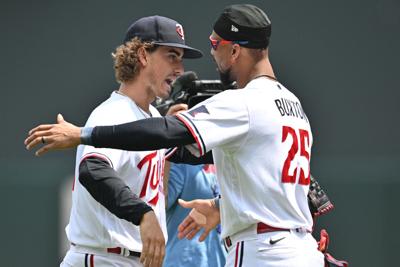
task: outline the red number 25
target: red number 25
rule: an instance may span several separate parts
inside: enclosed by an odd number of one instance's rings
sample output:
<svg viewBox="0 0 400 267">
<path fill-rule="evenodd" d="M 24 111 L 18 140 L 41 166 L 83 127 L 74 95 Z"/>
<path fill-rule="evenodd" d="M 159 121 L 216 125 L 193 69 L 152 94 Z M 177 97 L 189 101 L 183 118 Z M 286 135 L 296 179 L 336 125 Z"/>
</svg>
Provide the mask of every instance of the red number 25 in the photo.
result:
<svg viewBox="0 0 400 267">
<path fill-rule="evenodd" d="M 282 173 L 282 183 L 296 183 L 297 172 L 300 171 L 300 174 L 298 183 L 302 185 L 310 185 L 310 148 L 311 150 L 310 143 L 309 132 L 300 128 L 297 136 L 296 130 L 288 126 L 283 126 L 282 135 L 282 142 L 285 142 L 288 136 L 291 135 L 293 142 L 291 146 L 286 159 L 283 166 Z M 308 172 L 306 175 L 303 168 L 299 164 L 294 170 L 293 175 L 289 175 L 289 169 L 293 160 L 298 152 L 299 148 L 299 142 L 300 144 L 300 156 L 305 157 L 307 161 Z M 297 164 L 298 161 L 294 162 Z"/>
</svg>

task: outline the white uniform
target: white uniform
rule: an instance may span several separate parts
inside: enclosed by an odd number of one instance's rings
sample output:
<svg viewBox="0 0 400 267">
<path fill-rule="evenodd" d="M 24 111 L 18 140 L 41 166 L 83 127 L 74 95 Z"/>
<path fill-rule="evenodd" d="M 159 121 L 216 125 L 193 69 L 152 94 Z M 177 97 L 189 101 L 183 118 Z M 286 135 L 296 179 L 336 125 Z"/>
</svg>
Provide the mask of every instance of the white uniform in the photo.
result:
<svg viewBox="0 0 400 267">
<path fill-rule="evenodd" d="M 119 247 L 138 252 L 142 251 L 142 243 L 140 237 L 139 227 L 123 219 L 118 218 L 93 198 L 78 180 L 80 162 L 87 156 L 96 156 L 106 160 L 136 195 L 152 207 L 160 224 L 166 240 L 167 237 L 163 188 L 164 150 L 135 152 L 86 146 L 82 145 L 78 147 L 76 158 L 75 180 L 72 195 L 72 206 L 69 224 L 66 228 L 67 237 L 73 245 L 62 263 L 66 266 L 85 266 L 81 258 L 86 255 L 87 266 L 91 266 L 91 256 L 95 266 L 142 266 L 139 262 L 139 258 L 135 259 L 132 257 L 126 258 L 122 256 L 105 252 L 103 249 Z M 90 116 L 85 126 L 91 127 L 101 125 L 111 125 L 144 119 L 146 115 L 130 98 L 113 92 L 110 98 L 97 107 Z M 153 117 L 160 115 L 154 107 L 150 107 L 150 111 Z"/>
<path fill-rule="evenodd" d="M 226 266 L 259 266 L 323 266 L 323 255 L 317 251 L 317 243 L 307 231 L 312 231 L 312 219 L 308 206 L 307 197 L 309 183 L 312 136 L 310 125 L 297 97 L 276 81 L 263 77 L 251 81 L 244 89 L 225 91 L 199 104 L 188 111 L 177 115 L 191 131 L 197 143 L 187 147 L 195 154 L 202 155 L 212 149 L 221 191 L 221 214 L 222 236 L 231 238 L 236 249 L 230 249 Z M 256 229 L 259 222 L 278 228 L 290 229 L 291 231 L 280 231 L 256 235 Z M 272 245 L 268 242 L 277 235 L 284 238 Z M 296 264 L 290 261 L 287 254 L 294 256 Z M 242 240 L 253 240 L 249 243 L 241 245 Z M 241 252 L 246 252 L 246 248 L 250 251 L 242 257 Z M 281 245 L 284 249 L 276 250 Z"/>
</svg>

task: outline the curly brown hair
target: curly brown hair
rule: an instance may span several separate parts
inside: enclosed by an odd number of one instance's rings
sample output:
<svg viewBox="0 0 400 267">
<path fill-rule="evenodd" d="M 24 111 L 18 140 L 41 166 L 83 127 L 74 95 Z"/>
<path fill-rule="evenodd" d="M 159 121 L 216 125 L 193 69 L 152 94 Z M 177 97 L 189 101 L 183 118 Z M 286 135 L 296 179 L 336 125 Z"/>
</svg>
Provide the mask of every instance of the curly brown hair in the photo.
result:
<svg viewBox="0 0 400 267">
<path fill-rule="evenodd" d="M 115 49 L 115 51 L 112 55 L 114 62 L 115 76 L 117 81 L 121 83 L 133 80 L 139 71 L 138 56 L 138 50 L 143 47 L 149 52 L 153 52 L 157 47 L 154 43 L 150 42 L 143 42 L 136 37 Z"/>
</svg>

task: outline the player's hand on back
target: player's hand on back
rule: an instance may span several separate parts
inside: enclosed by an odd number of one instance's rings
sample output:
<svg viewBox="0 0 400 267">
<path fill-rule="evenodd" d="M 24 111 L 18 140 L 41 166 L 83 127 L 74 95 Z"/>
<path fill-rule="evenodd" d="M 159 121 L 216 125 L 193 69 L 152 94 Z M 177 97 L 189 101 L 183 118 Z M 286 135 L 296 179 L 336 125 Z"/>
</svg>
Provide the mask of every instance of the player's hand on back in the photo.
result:
<svg viewBox="0 0 400 267">
<path fill-rule="evenodd" d="M 181 104 L 176 104 L 171 106 L 168 110 L 166 115 L 175 115 L 181 112 L 188 110 L 188 106 L 187 104 L 179 103 Z"/>
<path fill-rule="evenodd" d="M 220 222 L 220 214 L 219 210 L 213 203 L 213 199 L 209 199 L 205 200 L 201 199 L 197 199 L 192 201 L 186 201 L 179 199 L 178 201 L 181 206 L 185 208 L 191 208 L 192 210 L 190 213 L 182 222 L 178 227 L 178 238 L 182 239 L 183 238 L 192 239 L 201 229 L 205 229 L 199 238 L 199 241 L 204 241 L 207 237 L 210 231 L 214 229 Z"/>
<path fill-rule="evenodd" d="M 24 142 L 28 150 L 29 150 L 35 147 L 39 144 L 45 144 L 35 152 L 35 156 L 39 156 L 49 151 L 62 149 L 73 148 L 80 144 L 80 128 L 64 120 L 61 114 L 58 114 L 57 119 L 57 124 L 43 124 L 36 127 L 30 130 L 27 137 Z"/>
<path fill-rule="evenodd" d="M 164 255 L 165 257 L 165 239 L 163 233 L 156 217 L 153 211 L 149 211 L 143 215 L 140 225 L 140 233 L 143 246 L 141 255 L 140 260 L 142 264 L 146 267 L 157 267 L 162 266 Z"/>
</svg>

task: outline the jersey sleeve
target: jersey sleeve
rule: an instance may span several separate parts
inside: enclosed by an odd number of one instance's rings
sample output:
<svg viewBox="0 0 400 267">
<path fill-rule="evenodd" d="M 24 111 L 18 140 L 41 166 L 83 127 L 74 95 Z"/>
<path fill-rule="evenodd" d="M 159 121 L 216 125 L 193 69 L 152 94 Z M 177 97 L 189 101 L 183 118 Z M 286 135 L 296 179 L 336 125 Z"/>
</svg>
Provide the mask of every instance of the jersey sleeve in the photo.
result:
<svg viewBox="0 0 400 267">
<path fill-rule="evenodd" d="M 107 161 L 113 169 L 117 170 L 124 164 L 127 159 L 127 152 L 123 150 L 108 148 L 98 148 L 91 146 L 87 145 L 82 147 L 82 158 L 78 159 L 81 163 L 86 157 L 97 157 Z M 88 120 L 85 126 L 92 127 L 99 125 L 109 125 L 113 123 L 115 117 L 105 116 L 106 112 L 103 110 L 96 109 L 91 115 Z"/>
<path fill-rule="evenodd" d="M 79 182 L 85 187 L 92 197 L 119 218 L 129 221 L 136 225 L 140 224 L 141 219 L 145 213 L 153 209 L 149 206 L 136 195 L 131 190 L 119 176 L 117 172 L 110 166 L 109 161 L 103 158 L 87 156 L 86 158 L 82 160 L 79 166 Z"/>
<path fill-rule="evenodd" d="M 96 157 L 107 161 L 111 167 L 115 170 L 117 170 L 121 168 L 126 162 L 128 158 L 125 151 L 121 150 L 102 148 L 95 148 L 91 146 L 85 146 L 82 151 L 82 156 L 79 160 L 79 162 L 81 162 L 87 158 L 90 157 Z"/>
<path fill-rule="evenodd" d="M 223 147 L 226 149 L 234 150 L 238 148 L 243 141 L 242 137 L 246 135 L 249 129 L 249 115 L 247 107 L 244 101 L 240 99 L 240 95 L 232 89 L 218 94 L 200 103 L 189 110 L 175 115 L 187 126 L 196 142 L 186 146 L 195 156 L 202 156 L 209 151 L 217 147 Z"/>
</svg>

